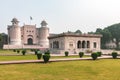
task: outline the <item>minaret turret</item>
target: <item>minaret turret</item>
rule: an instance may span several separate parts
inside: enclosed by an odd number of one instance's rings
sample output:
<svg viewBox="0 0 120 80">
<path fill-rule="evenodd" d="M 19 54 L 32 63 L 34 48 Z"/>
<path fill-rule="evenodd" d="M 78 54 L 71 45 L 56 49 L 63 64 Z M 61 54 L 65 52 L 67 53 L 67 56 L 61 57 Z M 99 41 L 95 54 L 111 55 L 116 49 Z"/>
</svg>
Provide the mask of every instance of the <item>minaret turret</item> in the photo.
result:
<svg viewBox="0 0 120 80">
<path fill-rule="evenodd" d="M 18 26 L 19 21 L 15 18 L 13 18 L 11 22 L 12 22 L 12 25 L 9 25 L 8 28 L 8 34 L 10 39 L 10 43 L 8 44 L 15 45 L 21 45 L 21 29 L 19 25 Z"/>
<path fill-rule="evenodd" d="M 48 48 L 49 46 L 49 39 L 48 41 L 49 33 L 49 28 L 47 27 L 47 23 L 44 19 L 41 23 L 41 28 L 39 30 L 39 44 L 41 47 L 45 47 Z"/>
</svg>

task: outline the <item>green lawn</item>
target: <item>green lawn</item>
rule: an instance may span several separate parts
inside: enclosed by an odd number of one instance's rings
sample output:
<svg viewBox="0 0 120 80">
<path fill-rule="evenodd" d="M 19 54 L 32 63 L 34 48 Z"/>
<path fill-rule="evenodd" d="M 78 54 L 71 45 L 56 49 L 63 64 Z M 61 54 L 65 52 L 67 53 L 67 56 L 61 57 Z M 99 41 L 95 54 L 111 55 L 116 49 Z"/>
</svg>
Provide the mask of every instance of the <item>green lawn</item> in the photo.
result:
<svg viewBox="0 0 120 80">
<path fill-rule="evenodd" d="M 26 64 L 22 64 L 6 65 L 0 65 L 0 80 L 120 80 L 120 63 L 119 65 L 120 59 L 102 59 L 100 60 L 95 60 L 97 61 L 90 60 L 80 61 L 76 61 L 60 62 L 54 62 L 46 64 L 40 63 Z"/>
<path fill-rule="evenodd" d="M 0 54 L 8 54 L 6 55 L 18 54 L 17 52 L 17 48 L 15 53 L 13 50 L 10 50 L 0 49 Z M 26 50 L 28 54 L 30 52 L 32 52 L 30 50 Z M 18 49 L 20 52 L 21 54 L 22 49 Z"/>
<path fill-rule="evenodd" d="M 0 50 L 0 61 L 12 61 L 12 60 L 37 60 L 37 56 L 33 54 L 29 54 L 30 50 L 27 50 L 27 54 L 24 56 L 22 55 L 22 53 L 20 52 L 21 53 L 13 52 L 13 50 Z M 51 59 L 59 59 L 59 58 L 79 58 L 79 56 L 78 55 L 75 55 L 75 56 L 68 56 L 68 57 L 65 56 L 51 56 Z M 11 55 L 11 56 L 3 56 L 3 55 Z M 84 56 L 84 57 L 90 57 L 90 56 Z M 14 55 L 12 56 L 12 55 Z"/>
<path fill-rule="evenodd" d="M 0 61 L 7 61 L 20 60 L 37 60 L 37 59 L 36 55 L 30 55 L 22 56 L 24 55 L 19 55 L 17 56 L 0 56 Z"/>
<path fill-rule="evenodd" d="M 13 52 L 13 50 L 1 50 L 0 48 L 0 54 L 17 54 L 17 52 Z"/>
</svg>

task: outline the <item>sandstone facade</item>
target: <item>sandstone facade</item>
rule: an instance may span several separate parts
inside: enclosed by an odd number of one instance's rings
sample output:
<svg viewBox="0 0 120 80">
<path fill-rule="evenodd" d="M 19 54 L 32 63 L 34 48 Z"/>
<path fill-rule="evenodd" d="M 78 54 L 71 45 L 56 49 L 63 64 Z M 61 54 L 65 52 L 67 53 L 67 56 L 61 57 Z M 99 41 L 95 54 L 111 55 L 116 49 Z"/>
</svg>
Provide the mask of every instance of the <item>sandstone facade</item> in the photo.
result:
<svg viewBox="0 0 120 80">
<path fill-rule="evenodd" d="M 36 25 L 27 25 L 19 26 L 18 22 L 19 24 L 19 21 L 15 18 L 13 18 L 11 22 L 12 22 L 12 25 L 8 25 L 8 33 L 9 41 L 8 43 L 10 44 L 6 45 L 6 47 L 9 46 L 9 48 L 16 48 L 14 47 L 18 48 L 15 46 L 19 46 L 19 48 L 22 48 L 24 45 L 24 49 L 26 44 L 27 46 L 27 47 L 31 45 L 35 47 L 44 48 L 48 48 L 49 46 L 49 42 L 48 38 L 49 34 L 49 27 L 48 29 L 46 21 L 42 21 L 41 23 L 41 27 L 37 28 Z"/>
</svg>

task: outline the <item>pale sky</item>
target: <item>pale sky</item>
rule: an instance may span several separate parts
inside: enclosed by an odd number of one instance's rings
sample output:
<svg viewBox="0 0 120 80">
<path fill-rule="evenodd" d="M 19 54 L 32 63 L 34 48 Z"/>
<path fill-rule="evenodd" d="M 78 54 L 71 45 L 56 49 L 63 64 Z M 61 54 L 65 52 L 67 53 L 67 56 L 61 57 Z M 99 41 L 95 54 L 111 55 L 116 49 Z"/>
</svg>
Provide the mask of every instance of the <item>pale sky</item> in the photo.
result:
<svg viewBox="0 0 120 80">
<path fill-rule="evenodd" d="M 26 24 L 30 24 L 30 17 L 31 15 L 33 19 L 31 23 L 32 24 L 36 24 L 38 28 L 39 27 L 42 20 L 46 20 L 47 24 L 48 22 L 48 26 L 50 29 L 50 33 L 60 33 L 68 31 L 75 31 L 78 29 L 79 29 L 84 33 L 85 31 L 85 33 L 96 30 L 96 28 L 102 28 L 102 29 L 110 25 L 120 22 L 120 0 L 0 0 L 0 33 L 4 32 L 7 33 L 7 25 L 11 25 L 11 22 L 12 18 L 16 17 L 20 22 L 21 27 L 24 23 Z"/>
</svg>

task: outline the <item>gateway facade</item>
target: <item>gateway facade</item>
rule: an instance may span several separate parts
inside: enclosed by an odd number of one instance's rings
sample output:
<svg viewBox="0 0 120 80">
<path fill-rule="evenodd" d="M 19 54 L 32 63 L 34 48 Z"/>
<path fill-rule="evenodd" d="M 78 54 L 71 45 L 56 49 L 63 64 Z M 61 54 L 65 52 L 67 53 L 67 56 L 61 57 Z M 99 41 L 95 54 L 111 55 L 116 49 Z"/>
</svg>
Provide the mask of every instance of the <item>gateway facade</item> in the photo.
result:
<svg viewBox="0 0 120 80">
<path fill-rule="evenodd" d="M 27 25 L 19 26 L 18 22 L 19 24 L 19 21 L 15 18 L 13 18 L 11 22 L 12 22 L 12 25 L 8 25 L 8 35 L 9 39 L 8 37 L 9 40 L 8 45 L 4 45 L 4 49 L 8 49 L 23 48 L 48 48 L 49 46 L 49 42 L 48 38 L 49 34 L 49 27 L 48 29 L 46 21 L 42 21 L 41 23 L 41 27 L 37 28 L 36 29 L 36 25 Z"/>
</svg>

